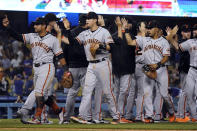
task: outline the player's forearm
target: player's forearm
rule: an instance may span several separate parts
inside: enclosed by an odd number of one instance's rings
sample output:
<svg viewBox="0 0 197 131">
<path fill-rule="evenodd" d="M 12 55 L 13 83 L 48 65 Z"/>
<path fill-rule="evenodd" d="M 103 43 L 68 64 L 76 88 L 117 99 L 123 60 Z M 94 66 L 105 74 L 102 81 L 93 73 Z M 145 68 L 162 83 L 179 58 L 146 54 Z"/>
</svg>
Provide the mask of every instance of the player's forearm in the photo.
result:
<svg viewBox="0 0 197 131">
<path fill-rule="evenodd" d="M 162 65 L 166 63 L 167 62 L 169 57 L 168 56 L 164 56 L 162 60 L 160 61 Z"/>
<path fill-rule="evenodd" d="M 62 33 L 61 32 L 57 32 L 57 36 L 56 36 L 60 44 L 61 44 Z"/>
<path fill-rule="evenodd" d="M 125 34 L 126 40 L 128 45 L 132 46 L 136 46 L 136 41 L 134 39 L 133 41 L 129 33 L 127 32 L 125 32 Z"/>
<path fill-rule="evenodd" d="M 123 38 L 122 31 L 122 27 L 120 26 L 118 26 L 118 37 L 122 39 Z"/>
</svg>

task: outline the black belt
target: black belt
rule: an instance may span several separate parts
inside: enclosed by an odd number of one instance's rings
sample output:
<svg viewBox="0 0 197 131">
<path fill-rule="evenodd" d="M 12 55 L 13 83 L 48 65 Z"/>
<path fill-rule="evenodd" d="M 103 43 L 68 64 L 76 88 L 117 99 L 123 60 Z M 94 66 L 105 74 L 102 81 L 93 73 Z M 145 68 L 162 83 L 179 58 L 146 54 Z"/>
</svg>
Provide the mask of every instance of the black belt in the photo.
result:
<svg viewBox="0 0 197 131">
<path fill-rule="evenodd" d="M 189 67 L 191 67 L 197 70 L 197 67 L 191 66 Z"/>
<path fill-rule="evenodd" d="M 91 63 L 98 63 L 106 60 L 106 58 L 103 58 L 99 60 L 88 61 Z"/>
<path fill-rule="evenodd" d="M 42 66 L 40 65 L 48 64 L 45 62 L 41 62 L 43 63 L 34 63 L 34 66 L 37 67 Z"/>
</svg>

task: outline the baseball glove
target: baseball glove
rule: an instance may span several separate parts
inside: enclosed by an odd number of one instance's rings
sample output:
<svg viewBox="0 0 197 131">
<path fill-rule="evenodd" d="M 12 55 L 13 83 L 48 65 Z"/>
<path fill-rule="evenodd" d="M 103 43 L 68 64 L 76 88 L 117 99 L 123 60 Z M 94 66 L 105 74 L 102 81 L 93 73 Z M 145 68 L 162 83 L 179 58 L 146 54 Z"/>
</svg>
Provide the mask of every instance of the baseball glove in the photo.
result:
<svg viewBox="0 0 197 131">
<path fill-rule="evenodd" d="M 90 46 L 90 52 L 93 57 L 94 58 L 95 58 L 97 49 L 99 48 L 99 44 L 97 43 L 91 43 Z"/>
<path fill-rule="evenodd" d="M 149 65 L 144 65 L 142 68 L 143 72 L 150 78 L 152 79 L 156 79 L 157 78 L 157 74 L 156 70 L 152 70 Z"/>
<path fill-rule="evenodd" d="M 73 79 L 72 75 L 70 71 L 66 71 L 66 73 L 65 71 L 62 77 L 61 84 L 64 88 L 71 88 L 73 84 Z"/>
</svg>

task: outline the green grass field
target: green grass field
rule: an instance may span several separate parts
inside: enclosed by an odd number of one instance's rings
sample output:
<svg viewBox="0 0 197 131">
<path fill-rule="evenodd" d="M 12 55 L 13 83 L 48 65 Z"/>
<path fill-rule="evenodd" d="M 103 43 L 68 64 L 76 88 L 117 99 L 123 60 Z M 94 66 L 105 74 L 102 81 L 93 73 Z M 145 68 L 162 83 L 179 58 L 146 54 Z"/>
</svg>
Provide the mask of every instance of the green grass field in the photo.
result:
<svg viewBox="0 0 197 131">
<path fill-rule="evenodd" d="M 54 123 L 50 125 L 30 125 L 22 124 L 19 119 L 0 119 L 0 131 L 42 131 L 46 130 L 47 131 L 70 131 L 68 130 L 75 131 L 101 131 L 109 131 L 116 130 L 114 131 L 122 130 L 120 131 L 133 130 L 197 130 L 197 123 L 161 123 L 147 124 L 141 123 L 123 124 L 114 125 L 108 124 L 93 124 L 89 125 L 72 123 L 65 125 L 59 125 L 57 119 L 52 119 Z"/>
</svg>

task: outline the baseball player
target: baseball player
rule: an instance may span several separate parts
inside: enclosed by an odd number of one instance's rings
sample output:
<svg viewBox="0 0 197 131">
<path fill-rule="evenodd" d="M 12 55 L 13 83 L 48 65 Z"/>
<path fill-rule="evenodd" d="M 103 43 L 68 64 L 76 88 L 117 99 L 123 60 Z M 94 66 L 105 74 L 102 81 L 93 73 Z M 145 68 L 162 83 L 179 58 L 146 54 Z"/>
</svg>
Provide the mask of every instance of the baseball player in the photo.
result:
<svg viewBox="0 0 197 131">
<path fill-rule="evenodd" d="M 168 41 L 162 37 L 159 37 L 159 26 L 157 22 L 155 21 L 151 21 L 147 29 L 150 37 L 142 37 L 135 40 L 130 40 L 129 44 L 132 45 L 136 45 L 142 48 L 143 52 L 144 59 L 144 63 L 149 65 L 151 69 L 151 70 L 155 70 L 157 74 L 157 76 L 154 80 L 145 75 L 144 86 L 144 100 L 145 112 L 146 112 L 144 121 L 145 123 L 149 123 L 154 122 L 153 117 L 153 111 L 152 96 L 153 86 L 157 84 L 160 90 L 160 92 L 164 100 L 168 103 L 169 109 L 169 121 L 172 122 L 175 120 L 175 117 L 172 103 L 171 98 L 168 94 L 168 78 L 167 69 L 165 65 L 167 61 L 170 54 Z M 127 34 L 127 37 L 129 37 L 129 34 Z"/>
<path fill-rule="evenodd" d="M 185 88 L 186 81 L 187 75 L 190 67 L 189 63 L 190 65 L 190 59 L 188 59 L 190 56 L 188 51 L 183 51 L 185 52 L 181 52 L 180 55 L 181 58 L 180 59 L 179 67 L 178 67 L 180 74 L 180 86 L 182 90 L 181 91 L 179 95 L 179 98 L 177 111 L 176 122 L 186 122 L 190 120 L 188 116 L 185 115 L 187 102 L 186 101 L 186 97 L 184 88 Z M 182 36 L 180 40 L 179 39 L 179 43 L 185 42 L 186 41 L 191 38 L 191 30 L 189 26 L 189 25 L 184 24 L 181 28 L 181 36 Z"/>
<path fill-rule="evenodd" d="M 69 123 L 70 119 L 70 116 L 74 115 L 74 111 L 75 99 L 77 95 L 80 88 L 80 87 L 84 87 L 85 75 L 87 68 L 88 62 L 87 62 L 85 54 L 83 45 L 80 45 L 75 43 L 71 43 L 68 45 L 64 44 L 64 53 L 69 67 L 69 71 L 72 73 L 73 79 L 73 85 L 69 90 L 67 96 L 65 107 L 66 113 L 65 111 L 64 117 L 64 121 L 59 121 L 59 124 L 65 124 Z M 78 34 L 87 29 L 86 22 L 86 15 L 81 15 L 79 19 L 79 26 L 71 30 L 72 36 L 72 37 L 76 37 Z M 65 22 L 65 19 L 62 21 Z"/>
<path fill-rule="evenodd" d="M 85 74 L 87 69 L 87 65 L 88 65 L 85 54 L 83 45 L 79 45 L 78 43 L 69 43 L 69 41 L 65 41 L 65 43 L 68 42 L 69 44 L 68 46 L 64 48 L 65 55 L 69 66 L 69 70 L 71 71 L 73 75 L 74 83 L 71 89 L 70 88 L 67 97 L 67 99 L 65 107 L 66 111 L 64 116 L 65 116 L 63 124 L 64 123 L 65 124 L 69 123 L 70 117 L 71 116 L 73 115 L 74 107 L 74 101 L 80 86 L 79 87 L 79 83 L 83 88 L 84 86 L 85 78 Z M 98 84 L 95 89 L 94 101 L 93 100 L 94 106 L 94 108 L 89 110 L 88 113 L 87 117 L 90 123 L 92 122 L 97 124 L 102 123 L 107 123 L 107 121 L 103 120 L 101 114 L 101 107 L 102 89 L 99 84 Z M 83 31 L 87 29 L 86 18 L 88 17 L 85 15 L 81 15 L 79 19 L 79 26 L 78 26 L 72 30 L 71 31 L 72 37 L 74 38 Z M 100 16 L 99 19 L 98 24 L 100 25 L 104 25 L 104 21 L 102 16 Z M 65 18 L 63 22 L 65 23 L 65 26 L 68 22 Z M 89 105 L 93 105 L 93 104 L 90 103 Z M 59 123 L 62 124 L 61 120 Z"/>
<path fill-rule="evenodd" d="M 136 66 L 134 76 L 133 75 L 131 83 L 132 85 L 129 94 L 128 98 L 127 99 L 127 103 L 129 103 L 126 109 L 126 114 L 125 118 L 128 119 L 132 119 L 133 105 L 132 103 L 134 103 L 133 99 L 137 96 L 135 103 L 136 103 L 136 113 L 135 122 L 142 122 L 144 118 L 143 113 L 143 103 L 144 95 L 143 91 L 144 83 L 144 75 L 145 75 L 142 71 L 142 66 L 144 65 L 143 61 L 144 61 L 142 49 L 139 47 L 137 48 L 136 49 L 136 62 L 135 60 Z M 139 22 L 137 25 L 137 36 L 135 36 L 138 40 L 140 36 L 141 37 L 144 37 L 146 33 L 144 34 L 143 32 L 145 31 L 141 31 L 141 29 L 145 29 L 145 25 L 146 26 L 144 22 Z M 137 94 L 135 95 L 136 90 L 137 90 Z"/>
<path fill-rule="evenodd" d="M 83 121 L 88 121 L 87 116 L 89 109 L 89 104 L 91 100 L 93 90 L 94 90 L 96 86 L 101 85 L 98 87 L 102 87 L 103 91 L 105 94 L 109 103 L 109 107 L 111 111 L 111 114 L 113 118 L 113 120 L 112 124 L 117 124 L 119 119 L 119 115 L 115 104 L 115 98 L 113 94 L 111 84 L 112 86 L 112 74 L 111 63 L 109 59 L 109 54 L 110 46 L 113 42 L 112 38 L 109 32 L 105 29 L 97 25 L 98 21 L 98 17 L 96 13 L 94 12 L 90 12 L 87 14 L 87 18 L 86 22 L 89 29 L 80 33 L 76 38 L 80 44 L 83 44 L 85 49 L 86 57 L 89 62 L 85 79 L 85 86 L 83 90 L 83 95 L 79 110 L 79 114 L 80 118 L 78 118 L 76 118 L 77 122 L 80 119 Z M 94 57 L 90 51 L 90 47 L 94 45 L 96 45 L 97 49 L 96 54 Z M 69 29 L 69 27 L 66 28 Z"/>
<path fill-rule="evenodd" d="M 175 48 L 177 50 L 184 51 L 188 51 L 190 55 L 190 66 L 188 74 L 186 78 L 186 84 L 184 90 L 184 91 L 186 94 L 187 100 L 191 115 L 191 121 L 193 122 L 197 122 L 197 117 L 196 104 L 197 106 L 196 101 L 197 91 L 196 87 L 197 69 L 197 64 L 196 60 L 197 50 L 197 25 L 196 23 L 193 27 L 193 32 L 192 30 L 193 38 L 194 39 L 190 39 L 186 41 L 181 43 L 182 44 L 178 44 L 176 41 L 171 43 Z M 175 29 L 176 31 L 175 27 L 173 30 Z"/>
<path fill-rule="evenodd" d="M 56 38 L 50 34 L 47 33 L 46 29 L 47 23 L 45 19 L 43 18 L 39 18 L 35 21 L 34 28 L 36 33 L 34 33 L 24 34 L 20 35 L 13 31 L 9 26 L 9 21 L 7 18 L 3 20 L 3 26 L 7 28 L 9 34 L 18 40 L 22 41 L 25 43 L 29 43 L 31 44 L 33 60 L 33 64 L 34 72 L 35 72 L 34 77 L 35 89 L 34 89 L 36 100 L 37 107 L 36 108 L 35 118 L 34 120 L 29 122 L 31 124 L 40 124 L 41 122 L 41 118 L 42 110 L 44 106 L 44 104 L 46 104 L 55 109 L 56 113 L 60 113 L 61 111 L 55 102 L 53 98 L 48 97 L 48 91 L 51 87 L 50 84 L 53 79 L 55 71 L 55 66 L 54 68 L 53 60 L 54 54 L 59 58 L 60 62 L 64 67 L 65 71 L 69 70 L 68 69 L 66 65 L 65 59 L 63 57 L 62 50 L 60 46 L 59 47 L 59 42 L 57 38 Z"/>
<path fill-rule="evenodd" d="M 32 110 L 34 105 L 36 101 L 35 95 L 35 91 L 32 91 L 28 97 L 27 98 L 24 104 L 21 109 L 17 111 L 17 113 L 21 118 L 21 122 L 25 124 L 27 123 L 29 111 Z M 56 22 L 56 21 L 60 20 L 52 13 L 49 13 L 45 15 L 45 18 L 48 22 L 47 29 L 46 27 L 47 32 L 51 32 L 52 28 L 53 30 L 54 28 L 57 33 L 57 37 L 60 43 L 61 41 L 61 29 L 60 31 L 59 27 Z M 51 90 L 48 90 L 48 95 L 50 100 L 53 100 L 54 99 L 53 92 L 52 94 L 53 90 L 53 89 L 50 88 L 54 88 L 53 87 L 49 88 Z M 63 120 L 64 107 L 63 109 L 62 107 L 62 111 L 59 114 L 59 119 L 62 120 Z M 49 124 L 50 120 L 49 122 L 46 117 L 45 117 L 42 122 L 43 124 L 45 123 Z M 53 109 L 56 113 L 56 109 L 57 105 L 55 106 L 53 106 Z M 44 109 L 43 112 L 46 112 Z M 42 116 L 44 116 L 43 114 Z M 46 114 L 45 116 L 47 116 Z"/>
<path fill-rule="evenodd" d="M 120 21 L 120 17 L 116 17 L 116 18 L 115 22 L 118 28 L 117 34 L 113 35 L 117 38 L 114 38 L 115 43 L 112 47 L 111 45 L 112 64 L 112 69 L 114 76 L 115 86 L 114 90 L 117 101 L 118 109 L 120 113 L 120 117 L 121 117 L 119 122 L 122 123 L 132 123 L 132 121 L 130 120 L 125 119 L 125 107 L 126 107 L 133 103 L 127 103 L 127 101 L 128 93 L 131 87 L 131 76 L 133 72 L 134 74 L 135 68 L 135 48 L 137 47 L 133 46 L 133 47 L 128 45 L 126 40 L 125 37 L 125 33 L 122 33 L 122 30 L 126 29 L 124 28 L 129 28 L 129 26 L 128 26 L 130 23 L 125 24 L 126 21 L 128 21 L 124 18 L 123 17 Z M 134 102 L 134 97 L 133 100 Z"/>
</svg>

